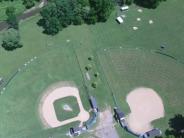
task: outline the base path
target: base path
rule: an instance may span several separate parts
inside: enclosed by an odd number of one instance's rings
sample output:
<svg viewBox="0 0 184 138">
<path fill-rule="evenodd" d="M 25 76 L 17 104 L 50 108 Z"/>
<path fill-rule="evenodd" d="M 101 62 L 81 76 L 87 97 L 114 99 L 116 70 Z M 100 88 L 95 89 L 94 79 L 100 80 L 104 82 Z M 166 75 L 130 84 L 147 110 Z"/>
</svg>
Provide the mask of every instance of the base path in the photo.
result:
<svg viewBox="0 0 184 138">
<path fill-rule="evenodd" d="M 79 121 L 83 123 L 89 119 L 89 114 L 84 108 L 81 101 L 78 89 L 74 87 L 64 86 L 62 86 L 62 87 L 54 89 L 51 89 L 51 91 L 47 91 L 47 92 L 43 97 L 40 104 L 39 110 L 40 116 L 42 120 L 42 121 L 47 128 L 53 128 L 65 125 L 72 122 Z M 79 106 L 80 112 L 76 117 L 67 120 L 61 121 L 60 122 L 57 118 L 54 106 L 54 102 L 59 99 L 65 98 L 66 97 L 70 97 L 68 96 L 72 96 L 76 98 Z"/>
<path fill-rule="evenodd" d="M 143 88 L 138 88 L 129 93 L 126 99 L 127 102 L 130 108 L 131 112 L 127 117 L 128 126 L 130 130 L 137 134 L 141 134 L 146 132 L 152 129 L 153 128 L 151 124 L 151 122 L 162 117 L 164 117 L 164 107 L 162 101 L 162 100 L 158 94 L 152 89 L 148 88 L 145 88 L 141 87 Z"/>
</svg>

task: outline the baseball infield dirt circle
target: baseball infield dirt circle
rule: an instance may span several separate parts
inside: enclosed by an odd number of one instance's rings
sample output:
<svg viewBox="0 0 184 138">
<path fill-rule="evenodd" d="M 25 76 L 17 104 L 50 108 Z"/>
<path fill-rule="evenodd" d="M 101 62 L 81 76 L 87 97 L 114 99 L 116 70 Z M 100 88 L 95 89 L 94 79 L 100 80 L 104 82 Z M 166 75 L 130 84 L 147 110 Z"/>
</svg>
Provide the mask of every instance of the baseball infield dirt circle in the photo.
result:
<svg viewBox="0 0 184 138">
<path fill-rule="evenodd" d="M 126 99 L 127 102 L 130 108 L 131 112 L 127 117 L 127 120 L 129 129 L 133 131 L 134 133 L 141 134 L 150 130 L 153 128 L 151 124 L 151 122 L 162 117 L 164 117 L 164 107 L 162 101 L 162 100 L 158 94 L 152 89 L 148 88 L 144 88 L 143 87 L 135 89 L 129 93 Z"/>
<path fill-rule="evenodd" d="M 62 86 L 54 89 L 50 89 L 50 91 L 46 91 L 48 92 L 42 97 L 39 107 L 39 111 L 40 115 L 42 121 L 45 126 L 45 127 L 49 128 L 53 128 L 68 124 L 69 123 L 77 121 L 84 122 L 88 120 L 89 118 L 89 114 L 84 108 L 82 104 L 82 102 L 80 98 L 79 92 L 77 88 L 72 86 Z M 69 97 L 70 96 L 74 96 L 77 100 L 79 106 L 80 112 L 76 117 L 66 120 L 62 121 L 62 122 L 57 119 L 56 113 L 54 107 L 54 102 L 59 99 L 67 97 Z"/>
</svg>

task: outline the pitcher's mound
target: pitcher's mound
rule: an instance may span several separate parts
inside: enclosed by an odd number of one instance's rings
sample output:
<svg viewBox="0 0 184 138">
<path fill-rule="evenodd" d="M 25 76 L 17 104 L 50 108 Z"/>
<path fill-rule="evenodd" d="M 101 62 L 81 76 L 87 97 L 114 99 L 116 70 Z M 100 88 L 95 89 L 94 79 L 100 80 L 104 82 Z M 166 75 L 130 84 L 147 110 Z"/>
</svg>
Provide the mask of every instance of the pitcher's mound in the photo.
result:
<svg viewBox="0 0 184 138">
<path fill-rule="evenodd" d="M 152 89 L 148 88 L 146 88 L 140 87 L 142 88 L 138 88 L 130 92 L 127 97 L 126 100 L 130 107 L 131 113 L 128 115 L 127 120 L 129 129 L 131 129 L 134 133 L 141 134 L 148 131 L 152 129 L 151 122 L 162 117 L 164 117 L 164 107 L 162 101 L 162 100 L 158 94 Z"/>
</svg>

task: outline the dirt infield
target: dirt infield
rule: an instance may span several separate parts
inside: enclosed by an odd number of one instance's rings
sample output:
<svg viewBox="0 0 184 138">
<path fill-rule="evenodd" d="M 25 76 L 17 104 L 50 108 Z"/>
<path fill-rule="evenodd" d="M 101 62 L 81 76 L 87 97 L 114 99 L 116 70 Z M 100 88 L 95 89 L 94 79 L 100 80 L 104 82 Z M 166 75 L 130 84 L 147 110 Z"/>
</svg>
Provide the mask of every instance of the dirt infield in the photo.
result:
<svg viewBox="0 0 184 138">
<path fill-rule="evenodd" d="M 141 134 L 152 129 L 153 127 L 152 128 L 151 122 L 162 117 L 164 117 L 164 107 L 162 101 L 162 100 L 159 96 L 154 90 L 149 88 L 145 88 L 141 87 L 142 88 L 138 88 L 130 92 L 127 97 L 126 100 L 129 105 L 131 112 L 127 117 L 127 120 L 129 129 L 133 131 L 134 133 Z"/>
<path fill-rule="evenodd" d="M 89 118 L 89 114 L 84 108 L 82 104 L 82 102 L 80 98 L 79 92 L 77 88 L 73 86 L 63 86 L 63 84 L 62 83 L 60 87 L 57 83 L 55 87 L 54 86 L 46 91 L 41 100 L 39 107 L 39 112 L 41 119 L 43 123 L 46 128 L 53 128 L 65 125 L 69 123 L 77 121 L 84 122 L 88 120 Z M 80 112 L 76 117 L 66 120 L 62 121 L 62 122 L 57 119 L 56 113 L 54 107 L 54 102 L 59 99 L 65 98 L 70 96 L 74 96 L 77 100 L 79 106 Z"/>
</svg>

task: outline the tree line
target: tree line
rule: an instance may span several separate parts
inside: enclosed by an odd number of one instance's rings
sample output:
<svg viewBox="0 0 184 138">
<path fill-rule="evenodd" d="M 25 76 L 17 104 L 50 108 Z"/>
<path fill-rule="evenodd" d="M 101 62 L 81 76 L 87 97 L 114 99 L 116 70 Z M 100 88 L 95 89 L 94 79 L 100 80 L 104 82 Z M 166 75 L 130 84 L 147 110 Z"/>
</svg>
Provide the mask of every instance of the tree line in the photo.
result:
<svg viewBox="0 0 184 138">
<path fill-rule="evenodd" d="M 35 3 L 41 1 L 39 0 L 22 0 L 22 2 L 26 9 L 28 9 L 36 5 L 35 4 Z M 0 2 L 5 1 L 18 1 L 16 0 L 0 0 Z"/>
<path fill-rule="evenodd" d="M 44 33 L 52 35 L 56 34 L 64 28 L 72 24 L 75 25 L 80 25 L 84 23 L 89 24 L 94 24 L 97 22 L 105 22 L 109 17 L 114 8 L 114 1 L 112 0 L 50 0 L 46 6 L 42 9 L 40 13 L 42 18 L 39 20 L 38 24 L 44 28 Z"/>
<path fill-rule="evenodd" d="M 133 3 L 140 6 L 147 8 L 153 8 L 153 9 L 157 7 L 160 3 L 160 2 L 165 1 L 167 0 L 115 0 L 121 5 L 125 5 L 123 4 L 130 5 Z"/>
</svg>

